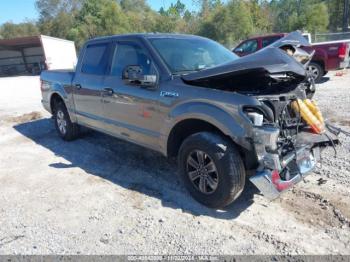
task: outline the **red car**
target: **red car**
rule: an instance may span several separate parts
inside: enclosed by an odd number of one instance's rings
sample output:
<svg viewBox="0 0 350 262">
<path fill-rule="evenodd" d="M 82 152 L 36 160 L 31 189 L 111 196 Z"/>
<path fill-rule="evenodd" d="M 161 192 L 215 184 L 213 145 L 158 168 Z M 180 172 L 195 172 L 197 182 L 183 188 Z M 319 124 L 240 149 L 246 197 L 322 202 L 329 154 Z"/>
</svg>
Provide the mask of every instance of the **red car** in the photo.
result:
<svg viewBox="0 0 350 262">
<path fill-rule="evenodd" d="M 335 70 L 345 68 L 349 65 L 349 52 L 350 46 L 349 42 L 343 41 L 335 41 L 331 42 L 327 42 L 317 43 L 311 44 L 311 47 L 302 47 L 309 52 L 310 48 L 315 49 L 315 53 L 312 60 L 309 65 L 308 69 L 312 74 L 316 82 L 320 80 L 327 72 L 331 70 Z M 271 44 L 277 40 L 287 35 L 286 33 L 281 33 L 277 34 L 267 35 L 255 37 L 246 40 L 240 43 L 237 47 L 233 49 L 233 52 L 240 56 L 248 55 L 257 51 Z"/>
</svg>

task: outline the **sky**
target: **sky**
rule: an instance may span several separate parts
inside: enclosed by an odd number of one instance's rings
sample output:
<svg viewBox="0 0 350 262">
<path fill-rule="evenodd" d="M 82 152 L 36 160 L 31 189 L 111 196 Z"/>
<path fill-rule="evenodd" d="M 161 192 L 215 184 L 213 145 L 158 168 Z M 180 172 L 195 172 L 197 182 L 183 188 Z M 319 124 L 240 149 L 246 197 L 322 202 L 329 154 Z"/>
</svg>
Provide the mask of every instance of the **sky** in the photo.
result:
<svg viewBox="0 0 350 262">
<path fill-rule="evenodd" d="M 27 19 L 34 20 L 38 18 L 38 13 L 35 7 L 35 0 L 0 0 L 0 24 L 5 23 L 3 22 L 11 21 L 15 23 L 23 22 Z M 162 5 L 165 9 L 169 7 L 171 3 L 175 3 L 177 0 L 147 0 L 152 9 L 158 11 Z M 185 4 L 190 11 L 196 10 L 196 4 L 193 3 L 193 0 L 181 0 L 181 2 Z"/>
</svg>

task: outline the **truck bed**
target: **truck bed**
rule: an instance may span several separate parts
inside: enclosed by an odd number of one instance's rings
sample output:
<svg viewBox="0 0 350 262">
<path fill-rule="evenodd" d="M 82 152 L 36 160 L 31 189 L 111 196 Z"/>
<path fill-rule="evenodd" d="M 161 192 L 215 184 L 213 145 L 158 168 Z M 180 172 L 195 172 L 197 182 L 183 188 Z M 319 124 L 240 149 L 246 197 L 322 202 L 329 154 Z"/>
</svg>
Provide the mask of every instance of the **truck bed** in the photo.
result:
<svg viewBox="0 0 350 262">
<path fill-rule="evenodd" d="M 72 70 L 51 70 L 47 71 L 43 71 L 41 74 L 41 79 L 44 81 L 52 83 L 59 83 L 63 85 L 70 85 L 71 83 L 75 72 Z"/>
<path fill-rule="evenodd" d="M 50 99 L 52 94 L 59 90 L 61 94 L 67 93 L 63 90 L 66 88 L 71 86 L 72 82 L 75 72 L 71 70 L 51 70 L 47 71 L 43 71 L 41 74 L 41 83 L 42 101 L 41 101 L 45 109 L 51 112 L 51 110 Z"/>
</svg>

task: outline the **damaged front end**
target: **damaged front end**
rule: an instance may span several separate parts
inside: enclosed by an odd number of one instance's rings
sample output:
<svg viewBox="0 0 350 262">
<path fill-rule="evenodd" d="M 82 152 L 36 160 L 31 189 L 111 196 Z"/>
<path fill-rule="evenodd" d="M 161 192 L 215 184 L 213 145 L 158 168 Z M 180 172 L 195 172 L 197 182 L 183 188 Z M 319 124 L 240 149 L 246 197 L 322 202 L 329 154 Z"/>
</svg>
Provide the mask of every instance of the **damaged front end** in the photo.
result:
<svg viewBox="0 0 350 262">
<path fill-rule="evenodd" d="M 320 158 L 320 153 L 324 147 L 337 144 L 338 138 L 327 131 L 316 133 L 309 127 L 311 127 L 292 106 L 293 101 L 303 100 L 312 97 L 315 91 L 315 85 L 312 77 L 308 75 L 306 68 L 312 57 L 313 53 L 309 54 L 299 47 L 309 45 L 299 32 L 294 32 L 270 46 L 254 54 L 239 59 L 233 62 L 198 72 L 182 76 L 183 81 L 189 84 L 222 90 L 235 92 L 253 97 L 258 101 L 259 106 L 243 106 L 241 109 L 246 118 L 251 121 L 252 127 L 247 138 L 253 145 L 257 165 L 255 175 L 250 177 L 251 182 L 269 199 L 274 199 L 282 192 L 302 180 L 316 165 Z"/>
<path fill-rule="evenodd" d="M 292 137 L 282 137 L 280 128 L 266 126 L 254 127 L 254 134 L 253 138 L 255 149 L 259 164 L 255 175 L 251 176 L 250 180 L 261 192 L 265 196 L 270 199 L 278 197 L 280 193 L 286 190 L 302 180 L 309 172 L 313 170 L 320 159 L 321 152 L 326 146 L 337 144 L 338 140 L 332 133 L 314 134 L 307 128 L 296 135 Z"/>
<path fill-rule="evenodd" d="M 260 103 L 259 106 L 243 108 L 244 112 L 251 121 L 253 126 L 252 131 L 250 135 L 257 159 L 258 165 L 256 170 L 256 174 L 250 177 L 251 182 L 269 199 L 274 199 L 283 191 L 291 187 L 303 179 L 303 177 L 313 170 L 320 158 L 321 151 L 328 146 L 333 146 L 339 142 L 338 138 L 332 133 L 325 130 L 319 133 L 315 133 L 311 126 L 302 118 L 300 113 L 292 107 L 292 103 L 298 99 L 306 99 L 306 94 L 298 86 L 299 90 L 283 94 L 266 96 L 256 96 Z M 259 120 L 258 114 L 263 121 Z"/>
</svg>

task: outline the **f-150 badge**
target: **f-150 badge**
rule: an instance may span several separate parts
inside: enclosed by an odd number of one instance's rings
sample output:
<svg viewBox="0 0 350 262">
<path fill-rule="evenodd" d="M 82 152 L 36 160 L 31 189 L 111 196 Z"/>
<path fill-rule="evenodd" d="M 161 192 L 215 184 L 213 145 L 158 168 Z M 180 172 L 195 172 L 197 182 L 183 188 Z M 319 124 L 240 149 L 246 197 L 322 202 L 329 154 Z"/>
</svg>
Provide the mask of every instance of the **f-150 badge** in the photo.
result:
<svg viewBox="0 0 350 262">
<path fill-rule="evenodd" d="M 161 91 L 160 94 L 161 97 L 177 97 L 180 95 L 176 92 L 166 91 Z"/>
</svg>

